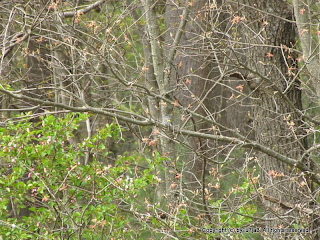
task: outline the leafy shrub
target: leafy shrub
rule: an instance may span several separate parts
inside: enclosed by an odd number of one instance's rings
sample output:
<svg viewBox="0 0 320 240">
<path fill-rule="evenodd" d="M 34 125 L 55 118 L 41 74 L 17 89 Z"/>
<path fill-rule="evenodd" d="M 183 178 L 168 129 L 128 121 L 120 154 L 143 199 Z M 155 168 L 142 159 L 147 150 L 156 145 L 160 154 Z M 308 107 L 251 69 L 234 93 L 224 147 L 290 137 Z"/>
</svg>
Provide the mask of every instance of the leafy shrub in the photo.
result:
<svg viewBox="0 0 320 240">
<path fill-rule="evenodd" d="M 43 118 L 40 123 L 36 124 L 26 121 L 15 124 L 11 122 L 3 128 L 0 128 L 0 157 L 1 161 L 0 176 L 0 235 L 12 239 L 81 239 L 101 239 L 101 237 L 111 239 L 130 239 L 137 234 L 139 228 L 135 228 L 130 221 L 134 212 L 138 210 L 136 200 L 138 195 L 145 191 L 148 186 L 158 183 L 151 173 L 156 165 L 151 165 L 143 170 L 133 167 L 136 163 L 136 158 L 132 156 L 120 156 L 114 165 L 106 165 L 96 160 L 96 155 L 101 152 L 104 157 L 109 153 L 103 143 L 107 138 L 119 139 L 120 128 L 113 124 L 107 125 L 90 139 L 86 139 L 77 145 L 71 144 L 70 140 L 73 136 L 73 132 L 78 128 L 80 122 L 89 117 L 85 114 L 69 114 L 62 118 L 57 118 L 50 114 Z M 93 161 L 86 165 L 79 165 L 79 159 L 84 156 L 86 151 L 93 153 Z"/>
</svg>

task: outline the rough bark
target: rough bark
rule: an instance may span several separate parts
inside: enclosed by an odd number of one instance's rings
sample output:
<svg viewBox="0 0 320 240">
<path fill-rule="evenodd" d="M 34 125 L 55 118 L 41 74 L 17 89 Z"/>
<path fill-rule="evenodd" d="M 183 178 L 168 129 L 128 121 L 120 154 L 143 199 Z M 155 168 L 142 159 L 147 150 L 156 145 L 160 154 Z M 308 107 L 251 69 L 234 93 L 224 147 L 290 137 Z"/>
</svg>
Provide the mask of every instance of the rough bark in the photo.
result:
<svg viewBox="0 0 320 240">
<path fill-rule="evenodd" d="M 254 111 L 254 124 L 257 142 L 293 159 L 299 159 L 306 147 L 306 143 L 301 120 L 294 108 L 301 109 L 301 92 L 299 88 L 299 83 L 295 80 L 296 66 L 294 62 L 294 55 L 289 48 L 295 44 L 295 29 L 292 23 L 283 19 L 292 20 L 292 13 L 289 5 L 284 1 L 242 1 L 244 3 L 274 15 L 263 15 L 257 11 L 241 11 L 246 20 L 246 26 L 243 37 L 248 44 L 247 59 L 247 66 L 249 66 L 248 82 L 257 99 Z M 266 217 L 270 220 L 265 222 L 267 227 L 289 227 L 296 223 L 300 228 L 306 226 L 308 217 L 302 215 L 296 210 L 289 211 L 281 202 L 285 201 L 295 204 L 308 205 L 311 199 L 308 197 L 310 192 L 306 175 L 296 169 L 265 154 L 260 154 L 258 163 L 260 168 L 261 183 L 264 189 L 263 195 L 278 199 L 278 203 L 268 201 L 268 198 L 262 197 L 265 207 Z M 278 235 L 266 234 L 271 239 L 278 239 L 288 237 Z M 274 16 L 282 16 L 281 20 Z M 303 240 L 303 235 L 298 238 Z M 309 163 L 305 159 L 305 164 Z"/>
</svg>

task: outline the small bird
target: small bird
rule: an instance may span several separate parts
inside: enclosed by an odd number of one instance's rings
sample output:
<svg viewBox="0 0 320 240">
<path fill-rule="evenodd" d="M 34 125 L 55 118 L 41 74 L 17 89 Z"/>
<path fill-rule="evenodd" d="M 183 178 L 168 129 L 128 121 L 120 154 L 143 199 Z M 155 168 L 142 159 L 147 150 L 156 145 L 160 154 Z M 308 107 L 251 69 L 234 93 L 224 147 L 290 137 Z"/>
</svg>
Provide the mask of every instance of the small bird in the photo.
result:
<svg viewBox="0 0 320 240">
<path fill-rule="evenodd" d="M 166 115 L 163 117 L 163 124 L 168 127 L 172 127 L 172 123 L 170 117 Z"/>
</svg>

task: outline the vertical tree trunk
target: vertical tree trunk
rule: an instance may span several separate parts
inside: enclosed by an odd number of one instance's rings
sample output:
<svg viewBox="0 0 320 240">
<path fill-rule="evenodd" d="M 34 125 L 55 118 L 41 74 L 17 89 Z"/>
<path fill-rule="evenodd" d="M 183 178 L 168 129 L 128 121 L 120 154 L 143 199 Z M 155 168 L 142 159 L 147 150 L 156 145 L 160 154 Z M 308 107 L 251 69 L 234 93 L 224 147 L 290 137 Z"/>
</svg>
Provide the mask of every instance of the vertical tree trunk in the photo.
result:
<svg viewBox="0 0 320 240">
<path fill-rule="evenodd" d="M 150 50 L 151 56 L 151 60 L 149 54 L 146 55 L 148 61 L 152 60 L 152 65 L 153 67 L 148 74 L 153 73 L 154 77 L 149 75 L 148 80 L 150 81 L 147 85 L 152 85 L 159 88 L 155 90 L 162 96 L 167 96 L 171 90 L 171 86 L 169 80 L 169 76 L 171 69 L 171 59 L 164 59 L 162 46 L 159 39 L 160 35 L 158 21 L 155 12 L 155 2 L 148 0 L 142 0 L 144 8 L 146 21 L 146 27 L 149 39 L 149 44 L 150 48 L 144 50 L 146 51 Z M 159 191 L 165 201 L 161 201 L 164 203 L 166 202 L 170 213 L 174 213 L 176 202 L 176 191 L 177 185 L 174 177 L 176 173 L 175 158 L 175 149 L 174 142 L 170 133 L 170 131 L 164 131 L 160 138 L 160 146 L 162 154 L 168 157 L 170 160 L 164 161 L 165 171 L 163 176 L 165 183 L 165 190 Z M 152 105 L 151 111 L 153 111 L 153 116 L 158 118 L 155 120 L 169 126 L 172 122 L 172 106 L 162 101 L 159 105 L 159 113 L 155 112 Z M 156 80 L 156 83 L 153 81 Z"/>
<path fill-rule="evenodd" d="M 257 99 L 254 111 L 256 138 L 258 142 L 294 159 L 299 159 L 306 146 L 305 139 L 301 124 L 301 120 L 294 108 L 301 109 L 301 94 L 298 82 L 294 80 L 297 65 L 291 60 L 296 58 L 289 48 L 295 44 L 295 29 L 293 24 L 275 16 L 280 16 L 288 20 L 292 20 L 292 12 L 288 4 L 282 1 L 273 0 L 269 1 L 242 1 L 244 3 L 274 15 L 262 14 L 249 8 L 242 11 L 242 17 L 246 18 L 246 29 L 242 36 L 248 44 L 248 50 L 246 54 L 249 68 L 248 82 Z M 261 183 L 264 189 L 262 197 L 265 207 L 266 217 L 270 220 L 266 221 L 266 227 L 291 227 L 296 224 L 300 227 L 311 227 L 304 225 L 307 216 L 300 215 L 298 211 L 286 208 L 284 203 L 308 205 L 309 200 L 307 194 L 309 190 L 305 174 L 265 154 L 261 154 L 258 158 L 258 163 L 260 167 Z M 280 234 L 271 235 L 270 239 L 282 239 Z M 276 199 L 276 202 L 269 199 Z"/>
<path fill-rule="evenodd" d="M 217 28 L 223 33 L 225 24 L 220 22 L 224 22 L 226 16 L 217 8 L 212 8 L 212 2 L 205 0 L 199 0 L 192 3 L 190 9 L 190 13 L 185 30 L 182 35 L 176 58 L 174 59 L 171 74 L 171 84 L 176 88 L 174 95 L 181 105 L 209 119 L 213 119 L 217 122 L 221 123 L 225 126 L 238 131 L 244 132 L 248 112 L 251 109 L 240 106 L 239 102 L 227 103 L 228 99 L 233 93 L 228 88 L 236 88 L 239 84 L 244 84 L 243 80 L 235 79 L 231 77 L 227 77 L 227 68 L 223 65 L 219 65 L 220 61 L 225 62 L 224 55 L 211 45 L 221 40 L 222 36 L 212 32 L 212 28 Z M 183 166 L 183 179 L 189 191 L 185 191 L 185 193 L 190 192 L 202 191 L 198 199 L 194 199 L 199 204 L 193 208 L 201 211 L 194 210 L 191 214 L 199 214 L 204 210 L 207 220 L 212 224 L 212 219 L 208 210 L 206 196 L 208 169 L 213 167 L 217 168 L 217 164 L 213 164 L 214 157 L 221 154 L 216 154 L 222 150 L 217 147 L 222 143 L 215 141 L 204 140 L 190 137 L 181 139 L 188 147 L 183 146 L 176 149 L 177 153 Z M 170 48 L 182 14 L 181 3 L 179 6 L 179 1 L 169 0 L 166 3 L 165 19 L 166 31 L 165 39 L 166 45 L 165 51 L 168 52 Z M 182 128 L 212 134 L 212 124 L 195 117 L 185 116 L 180 115 L 175 117 L 175 124 Z M 217 1 L 219 6 L 221 6 L 221 1 Z M 227 134 L 233 134 L 229 130 Z M 212 38 L 208 37 L 209 32 Z M 217 22 L 217 26 L 213 25 Z"/>
</svg>

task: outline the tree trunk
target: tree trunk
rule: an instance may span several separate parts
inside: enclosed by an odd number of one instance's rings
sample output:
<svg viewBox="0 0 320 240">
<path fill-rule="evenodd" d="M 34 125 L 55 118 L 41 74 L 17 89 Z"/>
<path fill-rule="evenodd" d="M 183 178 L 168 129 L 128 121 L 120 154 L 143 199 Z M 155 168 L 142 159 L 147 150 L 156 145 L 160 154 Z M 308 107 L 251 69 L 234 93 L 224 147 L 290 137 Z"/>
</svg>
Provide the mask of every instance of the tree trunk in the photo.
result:
<svg viewBox="0 0 320 240">
<path fill-rule="evenodd" d="M 295 109 L 301 109 L 301 93 L 298 82 L 294 78 L 297 67 L 292 59 L 296 59 L 290 49 L 295 43 L 295 29 L 293 24 L 275 16 L 279 16 L 292 21 L 292 13 L 289 5 L 282 1 L 273 0 L 271 1 L 243 1 L 244 3 L 274 15 L 273 16 L 262 14 L 249 8 L 242 11 L 242 17 L 246 18 L 246 26 L 242 36 L 248 44 L 246 53 L 248 70 L 248 82 L 257 100 L 254 110 L 254 124 L 257 142 L 291 158 L 299 159 L 306 147 L 306 143 L 301 120 Z M 261 184 L 264 190 L 260 197 L 265 205 L 266 216 L 269 220 L 265 222 L 265 226 L 270 228 L 291 227 L 296 223 L 299 228 L 311 226 L 305 224 L 308 216 L 303 216 L 296 210 L 288 209 L 284 203 L 308 205 L 311 199 L 308 198 L 310 190 L 308 186 L 307 175 L 265 154 L 261 154 L 258 158 L 258 164 L 260 168 Z M 264 233 L 271 239 L 280 239 L 286 235 Z M 276 199 L 276 202 L 269 199 Z"/>
<path fill-rule="evenodd" d="M 240 100 L 229 101 L 228 98 L 232 95 L 237 94 L 232 91 L 237 86 L 245 84 L 244 80 L 232 77 L 227 74 L 228 70 L 222 63 L 226 63 L 226 57 L 217 49 L 215 49 L 213 45 L 221 40 L 221 36 L 211 32 L 213 28 L 218 28 L 222 33 L 226 25 L 224 22 L 226 15 L 217 8 L 212 9 L 211 3 L 206 0 L 195 1 L 191 4 L 189 18 L 186 25 L 186 28 L 182 35 L 178 51 L 174 60 L 170 78 L 171 84 L 175 89 L 174 96 L 181 105 L 209 119 L 213 119 L 236 132 L 239 130 L 249 136 L 246 126 L 248 122 L 247 118 L 250 108 L 242 106 Z M 201 191 L 198 199 L 191 198 L 198 203 L 191 214 L 199 214 L 204 211 L 208 222 L 213 223 L 207 206 L 206 193 L 205 193 L 208 188 L 206 181 L 208 177 L 208 169 L 213 168 L 219 168 L 218 164 L 212 162 L 219 157 L 223 158 L 223 152 L 221 155 L 221 142 L 192 137 L 186 138 L 184 137 L 179 140 L 188 146 L 180 146 L 176 151 L 180 161 L 183 165 L 182 176 L 184 182 L 188 189 L 183 193 Z M 168 0 L 166 4 L 165 18 L 166 32 L 165 38 L 166 46 L 165 51 L 168 52 L 174 40 L 174 36 L 178 28 L 182 13 L 182 6 L 178 1 Z M 176 114 L 175 119 L 175 124 L 181 128 L 204 133 L 212 134 L 213 125 L 198 118 L 187 115 Z M 232 135 L 232 130 L 223 132 L 228 135 Z M 216 197 L 220 197 L 220 193 L 216 190 Z M 205 34 L 211 33 L 210 38 Z M 219 7 L 222 1 L 218 1 Z M 217 22 L 217 26 L 213 25 Z"/>
</svg>

